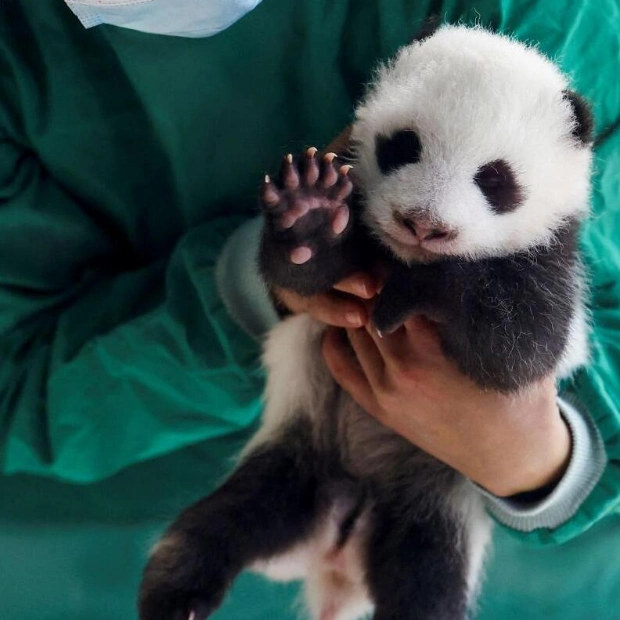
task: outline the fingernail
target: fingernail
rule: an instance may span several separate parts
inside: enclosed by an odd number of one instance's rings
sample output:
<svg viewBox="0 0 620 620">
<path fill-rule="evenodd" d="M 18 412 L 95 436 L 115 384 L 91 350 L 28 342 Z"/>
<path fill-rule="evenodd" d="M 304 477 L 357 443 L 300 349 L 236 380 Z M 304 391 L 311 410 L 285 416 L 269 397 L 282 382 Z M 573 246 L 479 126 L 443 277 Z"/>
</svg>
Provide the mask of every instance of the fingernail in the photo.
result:
<svg viewBox="0 0 620 620">
<path fill-rule="evenodd" d="M 362 324 L 362 320 L 360 314 L 356 312 L 345 313 L 345 318 L 348 323 L 352 325 L 360 326 Z"/>
<path fill-rule="evenodd" d="M 359 283 L 357 286 L 357 290 L 359 295 L 363 297 L 367 297 L 368 295 L 368 289 L 365 283 Z"/>
</svg>

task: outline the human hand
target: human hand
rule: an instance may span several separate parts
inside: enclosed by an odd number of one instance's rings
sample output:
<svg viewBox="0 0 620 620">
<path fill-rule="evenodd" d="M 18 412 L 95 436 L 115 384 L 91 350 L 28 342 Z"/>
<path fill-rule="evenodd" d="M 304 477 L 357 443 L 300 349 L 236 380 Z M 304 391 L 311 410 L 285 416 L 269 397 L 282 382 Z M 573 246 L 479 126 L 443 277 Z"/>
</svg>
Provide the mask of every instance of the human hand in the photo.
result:
<svg viewBox="0 0 620 620">
<path fill-rule="evenodd" d="M 335 285 L 333 291 L 328 293 L 305 297 L 289 289 L 275 288 L 273 293 L 277 301 L 294 314 L 306 312 L 316 320 L 332 326 L 345 327 L 359 327 L 365 324 L 369 318 L 368 311 L 363 300 L 369 300 L 375 296 L 379 289 L 379 282 L 375 277 L 367 273 L 360 272 L 347 277 Z"/>
<path fill-rule="evenodd" d="M 506 395 L 495 391 L 484 391 L 463 374 L 441 349 L 436 329 L 430 321 L 418 316 L 411 319 L 395 332 L 380 338 L 371 326 L 347 330 L 329 329 L 323 343 L 324 357 L 334 378 L 365 410 L 406 439 L 468 477 L 497 496 L 505 497 L 542 488 L 561 478 L 570 458 L 571 442 L 569 430 L 559 414 L 554 380 L 549 378 L 525 388 L 517 394 Z"/>
</svg>

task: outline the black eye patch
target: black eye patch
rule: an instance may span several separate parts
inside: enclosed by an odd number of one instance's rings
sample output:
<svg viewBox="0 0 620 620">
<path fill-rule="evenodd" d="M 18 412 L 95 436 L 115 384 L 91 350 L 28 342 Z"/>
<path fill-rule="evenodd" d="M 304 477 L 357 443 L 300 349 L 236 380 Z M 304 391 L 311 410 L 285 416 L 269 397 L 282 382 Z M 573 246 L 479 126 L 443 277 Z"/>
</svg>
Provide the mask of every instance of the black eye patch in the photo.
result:
<svg viewBox="0 0 620 620">
<path fill-rule="evenodd" d="M 481 191 L 490 205 L 496 213 L 501 214 L 508 213 L 515 210 L 523 201 L 524 197 L 523 191 L 516 181 L 515 175 L 510 166 L 506 161 L 500 159 L 481 166 L 474 177 L 474 181 Z"/>
<path fill-rule="evenodd" d="M 418 135 L 412 130 L 401 130 L 389 137 L 378 135 L 375 140 L 375 149 L 377 162 L 379 167 L 383 174 L 388 174 L 407 164 L 417 163 L 420 159 L 422 148 Z"/>
</svg>

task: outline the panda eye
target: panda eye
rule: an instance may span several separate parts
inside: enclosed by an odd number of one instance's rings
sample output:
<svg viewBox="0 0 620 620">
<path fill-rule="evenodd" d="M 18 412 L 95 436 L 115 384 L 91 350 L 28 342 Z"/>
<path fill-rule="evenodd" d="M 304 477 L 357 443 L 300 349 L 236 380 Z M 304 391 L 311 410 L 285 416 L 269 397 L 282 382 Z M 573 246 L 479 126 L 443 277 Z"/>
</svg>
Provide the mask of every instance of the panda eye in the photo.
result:
<svg viewBox="0 0 620 620">
<path fill-rule="evenodd" d="M 422 148 L 418 135 L 413 130 L 401 130 L 389 137 L 378 135 L 375 141 L 375 145 L 376 157 L 378 165 L 383 174 L 388 174 L 405 165 L 417 163 L 420 159 Z"/>
<path fill-rule="evenodd" d="M 501 214 L 510 212 L 516 209 L 523 201 L 523 192 L 521 187 L 517 184 L 515 176 L 509 164 L 503 160 L 496 160 L 480 167 L 474 177 L 474 181 L 485 197 L 487 201 L 496 213 Z"/>
</svg>

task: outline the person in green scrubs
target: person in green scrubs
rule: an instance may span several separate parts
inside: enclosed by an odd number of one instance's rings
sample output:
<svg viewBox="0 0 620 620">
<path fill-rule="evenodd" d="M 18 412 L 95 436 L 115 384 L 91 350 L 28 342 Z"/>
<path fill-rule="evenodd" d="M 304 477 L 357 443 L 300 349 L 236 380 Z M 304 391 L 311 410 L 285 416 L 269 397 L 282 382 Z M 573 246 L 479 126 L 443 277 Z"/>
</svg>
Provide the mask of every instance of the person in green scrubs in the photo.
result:
<svg viewBox="0 0 620 620">
<path fill-rule="evenodd" d="M 232 458 L 255 429 L 261 410 L 260 336 L 278 319 L 255 268 L 259 229 L 256 204 L 258 183 L 284 152 L 325 145 L 346 126 L 375 65 L 412 39 L 432 13 L 449 22 L 477 23 L 534 42 L 572 76 L 575 88 L 593 103 L 598 136 L 591 220 L 584 231 L 583 246 L 591 278 L 592 358 L 590 366 L 559 387 L 560 398 L 575 410 L 564 417 L 573 438 L 568 462 L 552 491 L 524 502 L 488 497 L 489 509 L 499 523 L 477 614 L 478 619 L 619 619 L 620 553 L 620 292 L 618 288 L 620 223 L 620 131 L 609 131 L 620 115 L 617 51 L 620 47 L 620 6 L 616 0 L 586 0 L 576 3 L 457 1 L 320 0 L 233 2 L 201 13 L 201 3 L 175 1 L 173 20 L 164 0 L 129 3 L 50 0 L 12 0 L 0 4 L 0 460 L 1 618 L 134 619 L 138 581 L 150 544 L 182 507 L 216 487 L 232 466 Z M 222 619 L 296 618 L 297 585 L 275 584 L 246 573 L 214 617 Z"/>
</svg>

